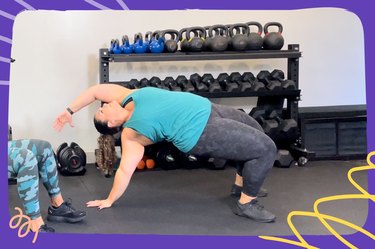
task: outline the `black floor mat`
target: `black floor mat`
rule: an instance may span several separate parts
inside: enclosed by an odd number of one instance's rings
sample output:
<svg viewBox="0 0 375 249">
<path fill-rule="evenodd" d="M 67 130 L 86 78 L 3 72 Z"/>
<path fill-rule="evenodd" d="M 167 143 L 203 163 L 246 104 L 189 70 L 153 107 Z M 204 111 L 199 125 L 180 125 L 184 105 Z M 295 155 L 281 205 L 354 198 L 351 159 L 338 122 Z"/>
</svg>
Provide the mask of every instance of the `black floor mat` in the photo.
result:
<svg viewBox="0 0 375 249">
<path fill-rule="evenodd" d="M 199 235 L 288 235 L 293 234 L 287 223 L 287 216 L 292 210 L 313 211 L 313 204 L 318 198 L 341 194 L 359 193 L 350 183 L 347 177 L 347 172 L 350 168 L 360 165 L 365 165 L 365 161 L 316 161 L 308 163 L 306 167 L 278 168 L 272 169 L 264 185 L 269 191 L 268 197 L 260 198 L 260 203 L 277 216 L 276 222 L 267 224 L 259 223 L 234 215 L 231 210 L 236 200 L 229 196 L 229 191 L 234 179 L 235 169 L 228 166 L 225 170 L 211 170 L 205 169 L 164 171 L 159 170 L 140 172 L 135 173 L 125 194 L 109 209 L 86 208 L 85 203 L 90 200 L 106 198 L 111 188 L 114 178 L 106 178 L 92 165 L 86 166 L 88 172 L 83 176 L 65 177 L 60 175 L 60 183 L 64 198 L 72 198 L 74 207 L 84 209 L 87 213 L 86 219 L 82 222 L 75 224 L 56 223 L 46 222 L 60 233 L 144 234 Z M 343 200 L 321 204 L 320 208 L 321 212 L 347 220 L 362 227 L 366 220 L 368 208 L 367 200 Z M 301 234 L 329 234 L 326 228 L 315 218 L 298 217 L 292 220 Z M 15 185 L 10 185 L 9 190 L 9 208 L 12 216 L 16 213 L 14 208 L 21 205 Z M 42 185 L 40 195 L 42 215 L 45 219 L 49 201 L 45 190 Z M 367 190 L 367 172 L 356 172 L 353 178 Z M 341 234 L 353 233 L 355 231 L 347 227 L 330 223 Z"/>
</svg>

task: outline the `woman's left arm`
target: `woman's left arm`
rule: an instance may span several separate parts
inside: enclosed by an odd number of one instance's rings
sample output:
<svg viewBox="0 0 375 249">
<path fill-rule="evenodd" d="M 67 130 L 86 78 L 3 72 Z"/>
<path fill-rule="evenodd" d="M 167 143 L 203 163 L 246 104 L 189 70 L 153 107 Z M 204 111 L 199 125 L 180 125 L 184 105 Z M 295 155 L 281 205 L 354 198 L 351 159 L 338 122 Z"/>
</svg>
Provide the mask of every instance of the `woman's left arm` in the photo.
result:
<svg viewBox="0 0 375 249">
<path fill-rule="evenodd" d="M 111 207 L 113 203 L 121 197 L 127 188 L 131 178 L 139 162 L 142 158 L 144 154 L 144 146 L 140 143 L 134 139 L 128 138 L 127 133 L 133 133 L 128 129 L 124 129 L 121 136 L 122 144 L 122 155 L 119 167 L 116 172 L 113 185 L 109 195 L 106 200 L 99 200 L 91 201 L 87 203 L 87 207 L 98 207 L 99 209 Z"/>
</svg>

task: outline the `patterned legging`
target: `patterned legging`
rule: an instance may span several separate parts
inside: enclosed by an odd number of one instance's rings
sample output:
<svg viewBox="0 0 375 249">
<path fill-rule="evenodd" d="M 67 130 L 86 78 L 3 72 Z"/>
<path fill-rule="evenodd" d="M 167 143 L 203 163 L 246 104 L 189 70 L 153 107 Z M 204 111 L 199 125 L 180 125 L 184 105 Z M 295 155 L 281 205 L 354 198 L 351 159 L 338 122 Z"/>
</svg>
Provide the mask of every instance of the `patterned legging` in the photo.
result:
<svg viewBox="0 0 375 249">
<path fill-rule="evenodd" d="M 27 215 L 32 219 L 40 218 L 39 193 L 39 176 L 40 176 L 48 193 L 51 198 L 61 193 L 58 183 L 58 177 L 56 163 L 53 150 L 49 142 L 41 140 L 31 139 L 24 139 L 22 140 L 8 141 L 8 178 L 17 178 L 17 185 L 19 197 L 23 200 L 23 204 L 26 216 Z"/>
</svg>

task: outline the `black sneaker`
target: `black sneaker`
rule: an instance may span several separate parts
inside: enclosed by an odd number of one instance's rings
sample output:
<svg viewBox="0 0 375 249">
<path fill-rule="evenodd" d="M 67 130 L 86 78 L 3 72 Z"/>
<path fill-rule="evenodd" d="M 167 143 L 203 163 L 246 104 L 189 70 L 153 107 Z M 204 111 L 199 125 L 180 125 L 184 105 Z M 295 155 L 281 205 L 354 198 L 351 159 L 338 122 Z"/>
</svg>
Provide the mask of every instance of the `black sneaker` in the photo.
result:
<svg viewBox="0 0 375 249">
<path fill-rule="evenodd" d="M 41 227 L 40 225 L 39 232 L 40 233 L 54 233 L 55 231 L 53 228 L 49 227 L 45 224 L 44 223 Z"/>
<path fill-rule="evenodd" d="M 240 216 L 249 218 L 258 222 L 268 223 L 269 222 L 273 222 L 276 218 L 276 216 L 268 211 L 261 205 L 260 205 L 256 199 L 255 199 L 250 202 L 245 204 L 242 204 L 238 202 L 237 202 L 234 210 L 233 211 L 235 214 Z"/>
<path fill-rule="evenodd" d="M 241 195 L 242 187 L 239 186 L 235 184 L 232 185 L 231 194 L 232 196 L 239 197 Z M 265 197 L 269 194 L 268 193 L 267 189 L 266 189 L 262 187 L 261 187 L 258 193 L 257 197 Z"/>
<path fill-rule="evenodd" d="M 84 219 L 86 215 L 86 211 L 79 211 L 81 210 L 76 211 L 71 205 L 71 200 L 63 202 L 58 208 L 53 207 L 49 206 L 48 211 L 47 220 L 51 221 L 60 222 L 66 222 L 73 223 L 78 222 Z"/>
</svg>

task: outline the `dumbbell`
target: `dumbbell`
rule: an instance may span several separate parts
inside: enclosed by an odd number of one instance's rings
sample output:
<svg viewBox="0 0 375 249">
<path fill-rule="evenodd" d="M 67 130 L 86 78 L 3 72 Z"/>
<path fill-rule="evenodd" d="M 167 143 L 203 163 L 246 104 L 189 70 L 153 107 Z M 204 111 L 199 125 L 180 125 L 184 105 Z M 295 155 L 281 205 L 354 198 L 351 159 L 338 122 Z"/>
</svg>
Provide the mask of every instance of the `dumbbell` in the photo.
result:
<svg viewBox="0 0 375 249">
<path fill-rule="evenodd" d="M 276 80 L 280 82 L 283 89 L 290 90 L 294 90 L 296 89 L 296 85 L 294 81 L 292 80 L 285 80 L 284 77 L 284 72 L 276 69 L 272 71 L 271 74 L 272 79 Z"/>
<path fill-rule="evenodd" d="M 280 134 L 280 139 L 283 138 L 283 139 L 292 140 L 297 138 L 298 136 L 298 126 L 297 122 L 293 119 L 284 119 L 280 118 L 279 113 L 276 113 L 278 112 L 274 110 L 269 114 L 269 118 L 277 121 L 278 123 L 278 130 Z"/>
<path fill-rule="evenodd" d="M 270 73 L 266 70 L 263 70 L 258 73 L 257 78 L 260 82 L 264 83 L 269 90 L 274 91 L 282 90 L 281 84 L 279 81 L 275 80 L 273 80 Z"/>
<path fill-rule="evenodd" d="M 163 84 L 161 80 L 159 80 L 161 79 L 155 76 L 154 76 L 149 80 L 150 86 L 163 89 L 168 90 L 169 90 L 169 88 Z"/>
<path fill-rule="evenodd" d="M 131 79 L 128 84 L 129 88 L 132 89 L 136 89 L 140 88 L 140 82 L 136 79 Z"/>
<path fill-rule="evenodd" d="M 261 82 L 256 79 L 254 75 L 250 72 L 246 72 L 242 74 L 242 81 L 245 82 L 249 82 L 251 85 L 251 89 L 254 91 L 265 91 L 266 89 L 265 85 Z"/>
<path fill-rule="evenodd" d="M 207 92 L 209 90 L 207 86 L 202 82 L 202 77 L 197 73 L 190 75 L 190 80 L 193 85 L 194 85 L 198 92 Z"/>
<path fill-rule="evenodd" d="M 278 133 L 278 128 L 279 124 L 276 120 L 272 119 L 266 118 L 267 110 L 266 110 L 262 107 L 256 107 L 251 110 L 250 114 L 262 127 L 265 133 L 273 139 L 276 138 L 276 137 Z"/>
<path fill-rule="evenodd" d="M 181 163 L 182 167 L 186 168 L 187 169 L 195 169 L 200 168 L 203 166 L 203 162 L 204 162 L 203 158 L 201 157 L 186 153 L 181 152 L 178 158 L 179 163 Z"/>
<path fill-rule="evenodd" d="M 171 170 L 176 169 L 180 167 L 180 164 L 177 163 L 177 156 L 179 152 L 178 151 L 172 144 L 168 143 L 161 143 L 158 148 L 156 153 L 155 160 L 156 165 L 161 168 L 167 170 Z"/>
<path fill-rule="evenodd" d="M 289 150 L 279 149 L 277 155 L 277 157 L 274 163 L 274 165 L 275 167 L 288 168 L 294 164 L 295 164 L 294 158 L 292 156 Z"/>
<path fill-rule="evenodd" d="M 189 80 L 184 76 L 181 75 L 176 78 L 176 83 L 181 87 L 182 91 L 189 92 L 195 92 L 196 90 L 195 88 Z"/>
<path fill-rule="evenodd" d="M 224 91 L 229 92 L 238 92 L 240 90 L 238 84 L 230 81 L 229 76 L 227 73 L 220 73 L 217 78 L 217 80 L 221 86 Z"/>
<path fill-rule="evenodd" d="M 147 78 L 142 78 L 139 82 L 140 88 L 146 87 L 150 86 L 150 84 Z"/>
<path fill-rule="evenodd" d="M 168 87 L 172 91 L 181 91 L 181 88 L 172 77 L 169 76 L 164 79 L 163 84 Z"/>
<path fill-rule="evenodd" d="M 229 79 L 232 82 L 238 83 L 240 92 L 250 92 L 252 91 L 252 87 L 250 83 L 248 82 L 243 81 L 240 73 L 238 72 L 234 72 L 230 74 Z"/>
<path fill-rule="evenodd" d="M 216 81 L 212 75 L 213 74 L 204 74 L 201 79 L 202 83 L 206 85 L 208 87 L 208 91 L 211 92 L 221 92 L 222 90 L 219 83 Z"/>
</svg>

